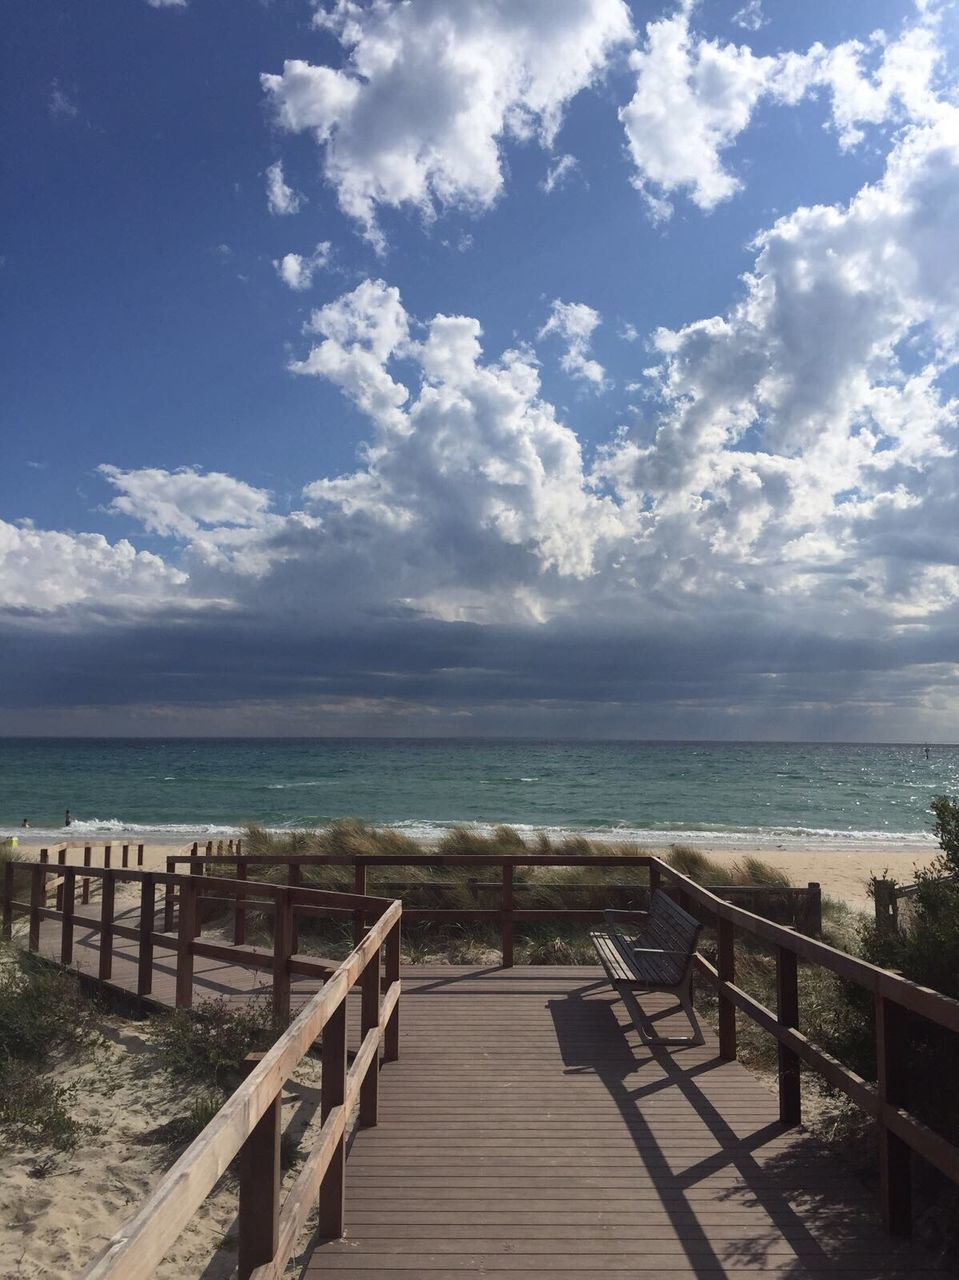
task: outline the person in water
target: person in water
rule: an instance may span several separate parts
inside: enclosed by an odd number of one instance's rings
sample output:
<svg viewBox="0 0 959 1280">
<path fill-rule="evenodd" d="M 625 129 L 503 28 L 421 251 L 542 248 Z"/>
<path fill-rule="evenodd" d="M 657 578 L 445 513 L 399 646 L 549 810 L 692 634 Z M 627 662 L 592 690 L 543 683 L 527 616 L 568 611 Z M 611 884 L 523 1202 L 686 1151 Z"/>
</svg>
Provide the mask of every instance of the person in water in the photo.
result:
<svg viewBox="0 0 959 1280">
<path fill-rule="evenodd" d="M 65 810 L 64 825 L 66 827 L 70 827 L 72 820 L 71 815 L 69 809 Z"/>
<path fill-rule="evenodd" d="M 30 824 L 27 818 L 24 818 L 21 823 L 21 828 L 29 828 Z"/>
</svg>

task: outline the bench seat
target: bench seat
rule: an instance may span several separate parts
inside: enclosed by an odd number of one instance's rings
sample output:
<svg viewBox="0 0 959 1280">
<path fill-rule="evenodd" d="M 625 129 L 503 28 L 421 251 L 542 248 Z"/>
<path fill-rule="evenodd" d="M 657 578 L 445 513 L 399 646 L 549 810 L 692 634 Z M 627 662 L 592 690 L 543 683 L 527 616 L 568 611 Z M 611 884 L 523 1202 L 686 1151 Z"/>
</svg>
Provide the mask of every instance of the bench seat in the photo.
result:
<svg viewBox="0 0 959 1280">
<path fill-rule="evenodd" d="M 652 1046 L 703 1045 L 704 1038 L 692 1005 L 692 971 L 696 946 L 702 925 L 658 889 L 652 894 L 649 912 L 605 912 L 609 928 L 590 933 L 592 943 L 612 985 L 622 998 L 644 1042 Z M 690 1037 L 658 1036 L 651 1023 L 680 1009 L 686 1015 L 693 1033 Z M 637 991 L 670 993 L 676 996 L 679 1004 L 651 1017 L 644 1013 L 635 997 Z M 632 921 L 638 928 L 630 938 L 616 925 L 620 921 Z"/>
</svg>

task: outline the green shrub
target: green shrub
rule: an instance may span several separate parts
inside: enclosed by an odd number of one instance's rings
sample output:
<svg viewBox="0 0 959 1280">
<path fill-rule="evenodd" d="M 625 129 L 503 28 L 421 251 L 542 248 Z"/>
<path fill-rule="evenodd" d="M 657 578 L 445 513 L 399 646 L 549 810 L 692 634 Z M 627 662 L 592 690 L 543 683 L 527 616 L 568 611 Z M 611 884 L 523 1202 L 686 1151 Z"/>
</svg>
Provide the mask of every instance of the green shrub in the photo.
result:
<svg viewBox="0 0 959 1280">
<path fill-rule="evenodd" d="M 58 1150 L 72 1150 L 77 1144 L 83 1128 L 70 1113 L 75 1101 L 75 1090 L 60 1085 L 48 1077 L 38 1073 L 34 1063 L 4 1056 L 0 1061 L 0 1129 L 6 1142 L 25 1146 L 49 1145 Z"/>
<path fill-rule="evenodd" d="M 249 1053 L 267 1048 L 275 1037 L 268 1006 L 255 1003 L 238 1007 L 220 999 L 200 1003 L 192 1010 L 181 1009 L 158 1017 L 156 1024 L 156 1043 L 161 1062 L 172 1075 L 186 1079 L 193 1083 L 221 1087 L 238 1082 L 244 1074 L 244 1061 Z"/>
<path fill-rule="evenodd" d="M 47 966 L 26 952 L 3 958 L 0 968 L 0 1054 L 33 1063 L 43 1062 L 50 1053 L 84 1039 L 93 1014 L 93 1004 L 83 996 L 76 977 Z"/>
</svg>

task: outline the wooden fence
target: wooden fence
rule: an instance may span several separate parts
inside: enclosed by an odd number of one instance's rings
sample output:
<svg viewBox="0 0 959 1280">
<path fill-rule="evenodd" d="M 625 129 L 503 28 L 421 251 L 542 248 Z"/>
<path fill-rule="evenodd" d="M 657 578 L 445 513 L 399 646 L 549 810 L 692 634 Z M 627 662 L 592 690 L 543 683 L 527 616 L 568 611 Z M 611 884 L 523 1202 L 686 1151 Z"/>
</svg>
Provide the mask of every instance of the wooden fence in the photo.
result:
<svg viewBox="0 0 959 1280">
<path fill-rule="evenodd" d="M 121 869 L 10 861 L 4 871 L 4 928 L 7 938 L 16 914 L 29 916 L 28 947 L 39 950 L 41 920 L 60 922 L 60 962 L 70 965 L 76 926 L 99 932 L 99 978 L 110 981 L 115 937 L 138 942 L 138 992 L 150 995 L 156 948 L 176 954 L 176 1005 L 186 1008 L 192 1003 L 193 961 L 199 955 L 272 971 L 274 1016 L 289 1021 L 291 975 L 306 973 L 327 981 L 266 1053 L 251 1061 L 249 1075 L 159 1183 L 155 1191 L 81 1275 L 89 1280 L 147 1280 L 233 1160 L 239 1156 L 239 1280 L 272 1280 L 281 1276 L 311 1210 L 319 1199 L 319 1236 L 337 1238 L 343 1231 L 347 1129 L 355 1106 L 360 1128 L 377 1124 L 379 1063 L 397 1060 L 399 1049 L 400 945 L 401 903 L 379 898 L 212 878 Z M 284 1203 L 280 1204 L 281 1094 L 297 1065 L 322 1035 L 321 1128 Z M 274 915 L 272 950 L 201 941 L 201 900 L 211 892 L 222 898 L 236 893 Z M 346 911 L 369 926 L 360 944 L 338 965 L 295 954 L 293 947 L 297 916 Z M 119 925 L 113 917 L 118 885 L 140 885 L 138 927 Z M 76 880 L 85 874 L 100 882 L 102 917 L 76 912 Z M 347 996 L 360 984 L 361 1042 L 347 1071 Z M 174 890 L 177 903 L 176 934 L 155 930 L 156 893 Z M 61 906 L 47 908 L 45 888 L 49 875 L 63 877 Z M 17 878 L 29 879 L 30 901 L 16 899 Z M 386 976 L 381 980 L 381 949 Z"/>
<path fill-rule="evenodd" d="M 240 882 L 256 871 L 278 873 L 291 885 L 301 884 L 310 867 L 341 867 L 352 873 L 354 893 L 367 894 L 371 869 L 417 867 L 500 872 L 497 880 L 469 878 L 463 881 L 418 882 L 409 886 L 401 880 L 377 883 L 376 891 L 404 897 L 406 891 L 465 889 L 477 898 L 477 906 L 429 907 L 404 904 L 404 920 L 409 924 L 432 921 L 445 924 L 484 923 L 498 927 L 504 968 L 513 966 L 516 923 L 602 923 L 604 907 L 614 905 L 623 909 L 644 909 L 648 904 L 649 887 L 642 881 L 624 883 L 600 881 L 562 885 L 550 882 L 548 891 L 572 898 L 592 897 L 592 902 L 575 906 L 524 907 L 516 900 L 545 887 L 516 878 L 522 868 L 581 868 L 647 872 L 652 860 L 646 855 L 438 855 L 303 855 L 193 854 L 167 857 L 167 872 L 186 866 L 197 877 L 231 864 Z M 758 886 L 722 886 L 710 892 L 816 937 L 822 930 L 822 892 L 818 882 L 804 887 Z M 238 898 L 235 909 L 234 942 L 242 945 L 246 936 L 246 905 Z M 487 908 L 478 904 L 480 894 L 497 894 L 498 900 Z M 354 921 L 354 942 L 362 936 L 362 922 Z"/>
<path fill-rule="evenodd" d="M 900 930 L 899 904 L 901 900 L 909 901 L 919 893 L 922 884 L 899 885 L 896 881 L 882 877 L 873 880 L 872 885 L 876 924 L 880 934 L 895 934 Z M 944 884 L 959 884 L 959 875 L 948 875 L 936 879 L 933 883 Z"/>
<path fill-rule="evenodd" d="M 737 1009 L 778 1040 L 778 1082 L 780 1113 L 783 1124 L 794 1125 L 801 1122 L 800 1064 L 815 1071 L 876 1121 L 879 1142 L 881 1203 L 885 1222 L 892 1234 L 909 1234 L 912 1220 L 910 1151 L 927 1161 L 959 1185 L 959 1148 L 909 1111 L 909 1055 L 914 1019 L 923 1020 L 959 1036 L 959 1002 L 792 930 L 763 919 L 717 897 L 655 858 L 650 870 L 652 883 L 673 888 L 680 904 L 693 913 L 712 918 L 718 934 L 717 966 L 697 955 L 697 970 L 715 986 L 719 997 L 719 1039 L 721 1056 L 732 1061 L 737 1055 Z M 870 992 L 874 1003 L 877 1082 L 868 1082 L 802 1034 L 798 976 L 799 963 L 818 966 Z M 738 933 L 769 945 L 775 955 L 777 971 L 777 1008 L 772 1011 L 736 984 L 735 940 Z"/>
</svg>

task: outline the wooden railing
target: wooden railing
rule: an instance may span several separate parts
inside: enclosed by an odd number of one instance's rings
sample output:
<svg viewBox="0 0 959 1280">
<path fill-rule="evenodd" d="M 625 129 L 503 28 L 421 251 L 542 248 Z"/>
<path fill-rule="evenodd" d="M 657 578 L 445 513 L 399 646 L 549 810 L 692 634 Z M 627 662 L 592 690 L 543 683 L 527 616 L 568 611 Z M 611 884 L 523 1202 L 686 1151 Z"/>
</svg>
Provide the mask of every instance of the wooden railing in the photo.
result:
<svg viewBox="0 0 959 1280">
<path fill-rule="evenodd" d="M 13 862 L 4 868 L 5 933 L 18 913 L 29 916 L 28 947 L 39 951 L 41 921 L 60 922 L 59 959 L 65 966 L 72 962 L 74 930 L 78 925 L 99 933 L 99 978 L 110 981 L 115 937 L 137 941 L 138 993 L 151 992 L 155 948 L 176 952 L 176 1004 L 184 1008 L 192 1003 L 194 957 L 205 956 L 272 971 L 274 1016 L 289 1020 L 291 976 L 302 973 L 327 979 L 267 1053 L 250 1062 L 250 1074 L 161 1181 L 154 1192 L 81 1275 L 89 1280 L 147 1280 L 233 1160 L 239 1156 L 239 1280 L 279 1280 L 313 1207 L 319 1202 L 319 1237 L 336 1238 L 343 1232 L 346 1138 L 355 1107 L 359 1128 L 377 1124 L 379 1063 L 397 1060 L 399 1049 L 400 946 L 401 903 L 380 898 L 282 886 L 123 869 Z M 280 1201 L 281 1094 L 294 1069 L 322 1037 L 321 1129 L 282 1205 Z M 273 912 L 273 950 L 204 942 L 199 935 L 204 898 L 214 894 L 221 901 L 234 893 L 248 905 Z M 369 923 L 368 932 L 340 965 L 294 954 L 296 916 L 346 912 Z M 114 918 L 117 887 L 131 882 L 140 886 L 138 927 L 120 925 Z M 76 912 L 76 880 L 85 874 L 100 881 L 102 917 Z M 360 1043 L 347 1071 L 347 996 L 360 984 Z M 176 936 L 155 929 L 156 893 L 173 889 L 177 905 Z M 49 875 L 62 876 L 61 908 L 43 906 Z M 17 877 L 30 878 L 30 902 L 15 898 Z"/>
<path fill-rule="evenodd" d="M 917 1154 L 959 1185 L 959 1146 L 934 1131 L 909 1110 L 909 1057 L 912 1019 L 922 1019 L 959 1036 L 959 1002 L 846 953 L 725 902 L 656 858 L 650 865 L 651 884 L 668 889 L 687 910 L 714 920 L 717 932 L 717 965 L 697 955 L 697 970 L 715 986 L 719 997 L 719 1055 L 730 1060 L 737 1058 L 737 1009 L 778 1040 L 778 1085 L 781 1122 L 792 1126 L 801 1122 L 800 1066 L 806 1064 L 876 1121 L 879 1141 L 881 1202 L 885 1223 L 893 1234 L 909 1234 L 912 1222 L 910 1151 Z M 798 975 L 800 963 L 818 966 L 868 991 L 874 1000 L 877 1080 L 873 1085 L 802 1034 Z M 769 1009 L 736 984 L 735 940 L 738 932 L 769 945 L 776 957 L 777 1009 Z"/>
<path fill-rule="evenodd" d="M 895 934 L 899 931 L 899 900 L 908 901 L 918 895 L 924 883 L 933 884 L 959 884 L 959 874 L 951 874 L 926 881 L 904 885 L 884 877 L 875 878 L 872 882 L 872 890 L 877 930 L 884 935 Z"/>
<path fill-rule="evenodd" d="M 244 882 L 251 873 L 279 872 L 291 886 L 301 884 L 310 867 L 340 867 L 352 872 L 353 890 L 360 895 L 368 893 L 369 871 L 385 868 L 424 867 L 459 871 L 471 868 L 499 872 L 499 880 L 465 880 L 409 885 L 411 892 L 440 889 L 498 893 L 498 903 L 489 907 L 432 907 L 404 906 L 404 920 L 409 924 L 431 921 L 448 924 L 484 923 L 498 927 L 504 968 L 514 965 L 515 924 L 557 923 L 602 923 L 604 902 L 587 907 L 524 907 L 517 904 L 517 896 L 543 889 L 568 895 L 615 893 L 617 907 L 644 908 L 648 901 L 648 887 L 644 882 L 618 883 L 600 881 L 567 885 L 526 883 L 515 875 L 522 868 L 582 868 L 646 872 L 652 860 L 647 855 L 461 855 L 457 854 L 387 855 L 303 855 L 208 854 L 196 853 L 167 857 L 167 871 L 172 873 L 182 866 L 198 877 L 233 864 L 237 879 Z M 804 887 L 772 886 L 721 886 L 712 892 L 760 911 L 783 914 L 804 933 L 819 934 L 822 921 L 822 893 L 818 882 Z M 246 938 L 246 905 L 238 898 L 234 917 L 234 943 L 241 945 Z M 376 885 L 377 892 L 389 891 L 390 896 L 403 896 L 403 881 L 391 881 Z M 354 923 L 354 941 L 362 937 L 362 922 Z"/>
</svg>

